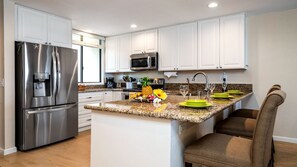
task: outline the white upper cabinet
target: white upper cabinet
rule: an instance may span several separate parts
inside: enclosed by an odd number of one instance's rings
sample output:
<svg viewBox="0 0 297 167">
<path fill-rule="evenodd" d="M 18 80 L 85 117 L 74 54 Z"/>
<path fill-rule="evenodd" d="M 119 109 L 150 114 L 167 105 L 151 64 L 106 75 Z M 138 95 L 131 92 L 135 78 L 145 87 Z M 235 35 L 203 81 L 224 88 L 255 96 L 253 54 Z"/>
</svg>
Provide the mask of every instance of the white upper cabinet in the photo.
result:
<svg viewBox="0 0 297 167">
<path fill-rule="evenodd" d="M 134 54 L 146 52 L 157 52 L 157 43 L 158 33 L 157 29 L 153 29 L 155 30 L 151 30 L 142 32 L 132 33 L 132 53 Z"/>
<path fill-rule="evenodd" d="M 105 72 L 111 72 L 109 73 L 116 72 L 131 72 L 130 67 L 131 44 L 131 34 L 126 34 L 128 35 L 117 36 L 109 38 L 106 39 L 106 50 L 105 62 L 106 69 L 105 67 Z"/>
<path fill-rule="evenodd" d="M 225 69 L 246 68 L 245 65 L 245 18 L 244 14 L 238 14 L 240 15 L 235 15 L 223 17 L 220 18 L 220 60 L 221 68 Z"/>
<path fill-rule="evenodd" d="M 39 43 L 43 43 L 47 42 L 47 33 L 48 29 L 47 24 L 47 14 L 39 11 L 19 6 L 17 8 L 17 40 L 22 41 L 34 42 Z"/>
<path fill-rule="evenodd" d="M 49 44 L 57 46 L 71 47 L 71 43 L 73 43 L 68 41 L 72 41 L 72 25 L 71 21 L 63 18 L 51 15 L 49 15 L 48 18 L 48 40 Z"/>
<path fill-rule="evenodd" d="M 16 24 L 16 41 L 23 41 L 37 43 L 48 44 L 58 46 L 67 47 L 71 48 L 72 44 L 72 29 L 71 20 L 70 20 L 52 15 L 36 10 L 17 5 Z"/>
<path fill-rule="evenodd" d="M 177 70 L 193 70 L 197 69 L 197 22 L 192 23 L 184 24 L 178 26 L 178 53 Z"/>
<path fill-rule="evenodd" d="M 177 44 L 178 36 L 177 26 L 173 26 L 171 27 L 160 28 L 159 31 L 159 42 L 158 40 L 159 46 L 159 71 L 163 71 L 174 70 L 176 69 L 177 58 L 178 54 L 178 47 L 177 49 L 178 43 Z"/>
<path fill-rule="evenodd" d="M 219 22 L 219 18 L 216 19 L 206 20 L 198 22 L 198 68 L 201 69 L 218 69 L 220 64 L 219 59 L 220 61 L 219 48 Z"/>
<path fill-rule="evenodd" d="M 129 35 L 123 35 L 118 37 L 119 43 L 118 42 L 119 50 L 119 57 L 118 70 L 121 72 L 130 72 L 130 64 L 131 46 L 131 34 L 127 34 Z"/>
<path fill-rule="evenodd" d="M 246 68 L 245 46 L 245 18 L 244 14 L 238 14 L 219 18 L 215 19 L 200 21 L 198 23 L 198 69 L 242 69 Z"/>
<path fill-rule="evenodd" d="M 174 26 L 162 28 L 159 29 L 159 71 L 178 70 L 193 70 L 197 69 L 197 22 L 191 23 Z"/>
<path fill-rule="evenodd" d="M 117 67 L 118 49 L 118 39 L 114 37 L 110 38 L 106 38 L 106 46 L 105 65 L 105 72 L 117 72 L 118 68 Z"/>
<path fill-rule="evenodd" d="M 145 37 L 144 35 L 145 41 L 145 52 L 157 52 L 158 49 L 157 48 L 158 33 L 157 29 L 155 29 L 153 30 L 145 31 Z"/>
</svg>

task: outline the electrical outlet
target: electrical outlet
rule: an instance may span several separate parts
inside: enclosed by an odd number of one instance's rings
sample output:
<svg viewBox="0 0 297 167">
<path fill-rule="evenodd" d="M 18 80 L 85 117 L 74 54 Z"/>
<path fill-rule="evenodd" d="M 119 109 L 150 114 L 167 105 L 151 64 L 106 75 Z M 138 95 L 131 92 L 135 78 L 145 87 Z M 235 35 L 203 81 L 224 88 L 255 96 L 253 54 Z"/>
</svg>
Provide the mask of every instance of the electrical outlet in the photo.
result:
<svg viewBox="0 0 297 167">
<path fill-rule="evenodd" d="M 227 80 L 227 73 L 225 72 L 224 71 L 221 77 L 221 80 L 223 83 L 224 79 L 224 77 L 226 82 Z"/>
</svg>

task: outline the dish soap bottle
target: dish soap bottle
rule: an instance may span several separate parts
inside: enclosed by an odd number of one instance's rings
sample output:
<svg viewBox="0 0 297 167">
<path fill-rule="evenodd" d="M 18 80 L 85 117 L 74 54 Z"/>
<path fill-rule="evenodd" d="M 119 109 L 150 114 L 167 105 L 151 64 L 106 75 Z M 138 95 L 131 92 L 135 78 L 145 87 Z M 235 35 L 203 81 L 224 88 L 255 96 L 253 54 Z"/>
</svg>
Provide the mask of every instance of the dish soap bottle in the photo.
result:
<svg viewBox="0 0 297 167">
<path fill-rule="evenodd" d="M 226 92 L 227 90 L 227 76 L 226 72 L 223 72 L 222 81 L 223 81 L 222 86 L 222 92 Z"/>
</svg>

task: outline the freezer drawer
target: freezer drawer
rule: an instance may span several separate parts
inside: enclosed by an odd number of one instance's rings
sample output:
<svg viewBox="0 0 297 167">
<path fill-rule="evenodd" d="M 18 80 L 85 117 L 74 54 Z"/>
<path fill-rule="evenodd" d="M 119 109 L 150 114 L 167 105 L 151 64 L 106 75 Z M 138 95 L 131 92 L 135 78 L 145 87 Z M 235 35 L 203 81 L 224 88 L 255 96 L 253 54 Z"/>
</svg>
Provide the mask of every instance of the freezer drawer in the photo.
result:
<svg viewBox="0 0 297 167">
<path fill-rule="evenodd" d="M 26 150 L 37 147 L 45 145 L 59 141 L 76 136 L 78 133 L 78 108 L 77 104 L 73 104 L 69 105 L 65 105 L 46 108 L 32 109 L 24 110 L 23 120 L 24 124 L 23 129 L 23 143 L 19 149 L 22 150 Z"/>
</svg>

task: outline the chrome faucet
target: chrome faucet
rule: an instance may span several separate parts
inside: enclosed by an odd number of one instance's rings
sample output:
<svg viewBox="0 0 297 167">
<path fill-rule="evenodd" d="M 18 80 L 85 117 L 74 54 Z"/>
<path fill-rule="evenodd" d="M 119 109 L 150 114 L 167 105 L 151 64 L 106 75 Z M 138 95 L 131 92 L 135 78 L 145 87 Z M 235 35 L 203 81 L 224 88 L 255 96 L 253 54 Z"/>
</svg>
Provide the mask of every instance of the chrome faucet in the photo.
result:
<svg viewBox="0 0 297 167">
<path fill-rule="evenodd" d="M 205 84 L 205 89 L 204 90 L 208 92 L 209 90 L 208 75 L 207 77 L 206 73 L 200 71 L 196 73 L 193 77 L 192 81 L 195 81 L 196 76 L 200 74 L 204 76 L 205 78 L 206 83 Z"/>
</svg>

